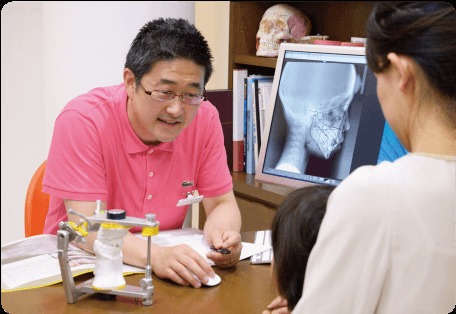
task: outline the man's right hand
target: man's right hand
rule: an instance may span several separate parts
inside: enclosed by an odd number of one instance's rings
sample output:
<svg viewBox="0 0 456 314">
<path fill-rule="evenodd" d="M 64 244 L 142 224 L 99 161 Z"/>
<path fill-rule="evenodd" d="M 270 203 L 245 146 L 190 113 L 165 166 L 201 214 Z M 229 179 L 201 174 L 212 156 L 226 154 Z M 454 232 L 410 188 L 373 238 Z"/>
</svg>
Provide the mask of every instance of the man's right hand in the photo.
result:
<svg viewBox="0 0 456 314">
<path fill-rule="evenodd" d="M 152 271 L 160 278 L 165 279 L 169 279 L 181 285 L 190 285 L 196 288 L 201 287 L 201 283 L 207 283 L 209 279 L 213 277 L 215 273 L 212 268 L 204 258 L 197 252 L 189 246 L 185 244 L 168 247 L 164 247 L 153 245 L 151 256 Z"/>
</svg>

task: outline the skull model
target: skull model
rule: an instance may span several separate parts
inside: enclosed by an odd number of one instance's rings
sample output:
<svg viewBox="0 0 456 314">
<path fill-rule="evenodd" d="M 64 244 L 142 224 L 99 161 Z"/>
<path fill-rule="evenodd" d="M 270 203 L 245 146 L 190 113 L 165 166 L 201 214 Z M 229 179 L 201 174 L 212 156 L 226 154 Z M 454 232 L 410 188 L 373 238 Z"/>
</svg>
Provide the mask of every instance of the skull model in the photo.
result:
<svg viewBox="0 0 456 314">
<path fill-rule="evenodd" d="M 285 4 L 277 4 L 267 9 L 264 14 L 260 23 L 258 31 L 256 35 L 256 56 L 277 57 L 280 43 L 285 42 L 300 42 L 301 38 L 310 34 L 311 28 L 311 23 L 309 18 L 303 13 L 296 8 Z"/>
</svg>

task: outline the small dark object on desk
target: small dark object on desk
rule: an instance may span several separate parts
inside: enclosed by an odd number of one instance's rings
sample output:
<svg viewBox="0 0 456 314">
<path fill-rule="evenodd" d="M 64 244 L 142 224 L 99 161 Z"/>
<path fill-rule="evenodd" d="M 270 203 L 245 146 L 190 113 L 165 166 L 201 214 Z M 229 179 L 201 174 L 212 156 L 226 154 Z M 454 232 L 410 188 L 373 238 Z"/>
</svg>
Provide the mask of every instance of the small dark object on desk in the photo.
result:
<svg viewBox="0 0 456 314">
<path fill-rule="evenodd" d="M 211 246 L 211 250 L 217 252 L 224 254 L 229 254 L 232 252 L 228 249 L 224 248 L 217 249 L 213 246 Z"/>
</svg>

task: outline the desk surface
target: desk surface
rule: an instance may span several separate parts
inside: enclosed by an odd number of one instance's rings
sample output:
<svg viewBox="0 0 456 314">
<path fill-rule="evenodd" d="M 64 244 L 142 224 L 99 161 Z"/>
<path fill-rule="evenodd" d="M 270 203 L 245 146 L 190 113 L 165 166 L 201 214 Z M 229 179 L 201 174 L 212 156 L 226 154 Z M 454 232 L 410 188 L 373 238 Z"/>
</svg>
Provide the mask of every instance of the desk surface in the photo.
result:
<svg viewBox="0 0 456 314">
<path fill-rule="evenodd" d="M 1 301 L 3 309 L 8 313 L 119 313 L 140 312 L 171 313 L 259 313 L 266 308 L 267 304 L 275 298 L 276 294 L 271 281 L 270 265 L 253 265 L 247 260 L 242 260 L 235 267 L 228 269 L 214 268 L 215 272 L 221 277 L 222 281 L 217 287 L 204 287 L 197 289 L 191 287 L 181 286 L 166 280 L 159 279 L 153 274 L 153 282 L 154 288 L 153 303 L 150 307 L 142 305 L 141 301 L 131 297 L 117 296 L 112 300 L 101 300 L 94 294 L 85 294 L 79 297 L 75 304 L 67 304 L 64 293 L 63 284 L 58 284 L 36 289 L 12 292 L 1 292 Z M 142 274 L 125 276 L 127 284 L 139 286 L 139 280 L 145 276 Z M 76 284 L 92 278 L 92 274 L 86 274 L 75 278 Z"/>
</svg>

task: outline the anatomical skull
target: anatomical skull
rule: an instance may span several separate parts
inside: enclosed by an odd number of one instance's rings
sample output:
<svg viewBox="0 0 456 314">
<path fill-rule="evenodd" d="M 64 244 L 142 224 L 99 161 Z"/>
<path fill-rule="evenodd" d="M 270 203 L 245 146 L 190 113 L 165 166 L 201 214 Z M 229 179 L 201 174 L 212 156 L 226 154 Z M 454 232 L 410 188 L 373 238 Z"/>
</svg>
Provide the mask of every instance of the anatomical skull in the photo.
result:
<svg viewBox="0 0 456 314">
<path fill-rule="evenodd" d="M 267 9 L 264 14 L 260 23 L 258 31 L 256 35 L 256 56 L 277 57 L 280 43 L 284 42 L 300 42 L 301 38 L 310 34 L 311 28 L 311 23 L 309 18 L 303 13 L 296 8 L 285 4 L 277 4 Z"/>
</svg>

